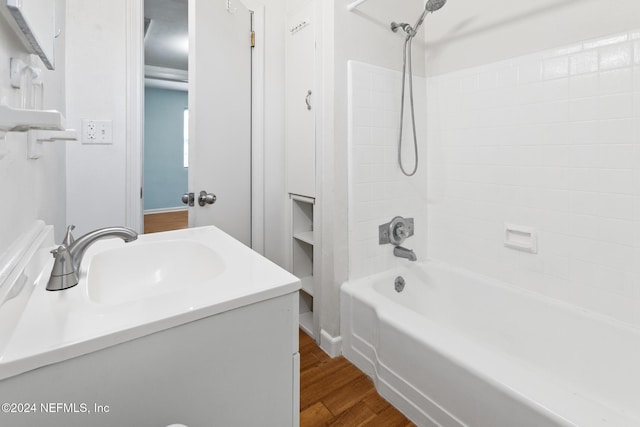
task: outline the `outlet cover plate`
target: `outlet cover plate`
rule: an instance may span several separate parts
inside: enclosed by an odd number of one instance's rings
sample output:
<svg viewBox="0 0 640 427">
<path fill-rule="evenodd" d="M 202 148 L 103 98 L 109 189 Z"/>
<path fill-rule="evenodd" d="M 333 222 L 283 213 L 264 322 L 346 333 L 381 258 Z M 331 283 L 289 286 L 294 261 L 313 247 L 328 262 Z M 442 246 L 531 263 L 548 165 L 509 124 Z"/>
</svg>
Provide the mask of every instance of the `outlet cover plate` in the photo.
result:
<svg viewBox="0 0 640 427">
<path fill-rule="evenodd" d="M 112 120 L 104 120 L 82 119 L 82 144 L 113 144 L 112 131 Z"/>
</svg>

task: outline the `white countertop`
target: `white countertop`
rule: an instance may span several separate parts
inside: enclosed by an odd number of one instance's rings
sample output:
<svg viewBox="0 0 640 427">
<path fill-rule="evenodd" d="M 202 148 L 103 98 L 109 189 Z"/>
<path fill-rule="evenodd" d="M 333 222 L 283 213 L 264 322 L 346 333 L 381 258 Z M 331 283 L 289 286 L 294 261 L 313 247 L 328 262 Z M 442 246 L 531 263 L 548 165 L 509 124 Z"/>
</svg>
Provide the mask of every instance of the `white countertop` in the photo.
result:
<svg viewBox="0 0 640 427">
<path fill-rule="evenodd" d="M 300 280 L 213 226 L 139 236 L 137 241 L 125 244 L 121 239 L 109 239 L 98 241 L 87 250 L 80 269 L 80 281 L 78 285 L 67 290 L 51 292 L 45 289 L 53 261 L 48 261 L 38 278 L 23 312 L 0 357 L 0 380 L 43 366 L 85 354 L 215 314 L 300 290 Z M 87 285 L 87 271 L 91 266 L 91 259 L 95 254 L 126 245 L 143 245 L 153 242 L 190 239 L 214 250 L 223 261 L 224 268 L 213 277 L 197 285 L 136 300 L 118 303 L 97 303 L 90 298 Z"/>
</svg>

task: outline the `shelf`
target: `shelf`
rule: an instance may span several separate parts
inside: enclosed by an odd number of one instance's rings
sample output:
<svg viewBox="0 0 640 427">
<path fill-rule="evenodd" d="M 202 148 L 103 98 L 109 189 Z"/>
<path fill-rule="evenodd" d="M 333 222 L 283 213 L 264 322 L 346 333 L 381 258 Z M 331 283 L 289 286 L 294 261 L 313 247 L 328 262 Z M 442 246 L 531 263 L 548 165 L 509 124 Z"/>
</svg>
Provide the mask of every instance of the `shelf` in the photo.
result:
<svg viewBox="0 0 640 427">
<path fill-rule="evenodd" d="M 301 282 L 301 289 L 306 293 L 311 296 L 313 296 L 313 276 L 308 276 L 300 278 Z"/>
<path fill-rule="evenodd" d="M 300 313 L 299 316 L 299 323 L 300 329 L 301 329 L 308 335 L 313 338 L 314 337 L 313 332 L 313 312 L 307 312 L 305 313 Z"/>
<path fill-rule="evenodd" d="M 53 110 L 40 110 L 18 109 L 0 104 L 0 132 L 19 131 L 25 131 L 33 129 L 46 130 L 56 130 L 61 131 L 65 130 L 64 117 L 59 111 Z"/>
<path fill-rule="evenodd" d="M 299 232 L 294 234 L 293 237 L 297 240 L 301 241 L 310 245 L 314 245 L 313 232 L 314 231 L 308 231 L 304 232 Z"/>
</svg>

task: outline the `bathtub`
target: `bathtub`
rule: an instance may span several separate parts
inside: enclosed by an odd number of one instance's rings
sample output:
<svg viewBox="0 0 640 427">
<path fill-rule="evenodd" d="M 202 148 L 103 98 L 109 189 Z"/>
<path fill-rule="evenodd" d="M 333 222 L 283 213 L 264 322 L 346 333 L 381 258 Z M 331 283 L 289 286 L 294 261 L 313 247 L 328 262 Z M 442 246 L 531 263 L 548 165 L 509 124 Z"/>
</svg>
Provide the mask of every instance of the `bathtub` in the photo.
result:
<svg viewBox="0 0 640 427">
<path fill-rule="evenodd" d="M 419 426 L 539 427 L 544 426 L 640 426 L 640 332 L 620 322 L 475 274 L 433 262 L 418 263 L 346 283 L 341 288 L 341 329 L 344 356 L 373 379 L 379 392 Z M 393 284 L 397 275 L 405 279 L 404 291 L 397 292 Z"/>
</svg>

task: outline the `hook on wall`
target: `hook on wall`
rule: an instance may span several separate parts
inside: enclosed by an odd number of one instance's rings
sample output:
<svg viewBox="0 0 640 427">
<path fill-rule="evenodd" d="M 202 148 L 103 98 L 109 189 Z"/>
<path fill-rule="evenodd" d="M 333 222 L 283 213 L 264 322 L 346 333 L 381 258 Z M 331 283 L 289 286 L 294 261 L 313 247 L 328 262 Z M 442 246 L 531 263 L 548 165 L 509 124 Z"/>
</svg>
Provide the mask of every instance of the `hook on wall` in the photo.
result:
<svg viewBox="0 0 640 427">
<path fill-rule="evenodd" d="M 234 7 L 233 9 L 231 6 L 231 0 L 227 0 L 226 2 L 227 4 L 226 8 L 227 10 L 230 14 L 234 14 L 237 10 L 238 9 Z"/>
</svg>

